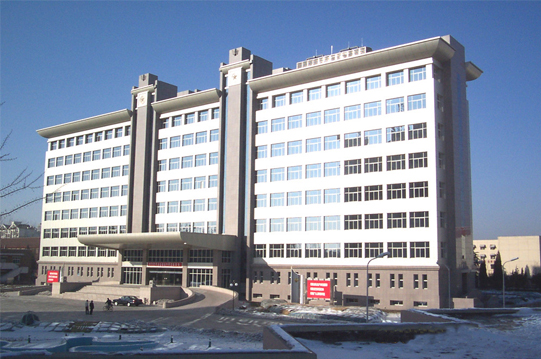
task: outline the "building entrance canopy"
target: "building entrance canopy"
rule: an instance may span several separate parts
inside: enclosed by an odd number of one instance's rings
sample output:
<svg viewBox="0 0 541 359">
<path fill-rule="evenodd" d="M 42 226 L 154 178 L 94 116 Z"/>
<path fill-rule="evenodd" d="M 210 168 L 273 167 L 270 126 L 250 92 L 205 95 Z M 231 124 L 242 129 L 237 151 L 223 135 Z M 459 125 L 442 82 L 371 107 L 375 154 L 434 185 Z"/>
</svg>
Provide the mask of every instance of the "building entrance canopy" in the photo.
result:
<svg viewBox="0 0 541 359">
<path fill-rule="evenodd" d="M 186 232 L 155 232 L 151 233 L 136 233 L 120 234 L 86 235 L 78 236 L 79 242 L 84 245 L 105 248 L 120 250 L 127 249 L 181 249 L 194 247 L 208 249 L 227 251 L 232 251 L 236 250 L 237 238 L 231 235 L 211 234 Z"/>
</svg>

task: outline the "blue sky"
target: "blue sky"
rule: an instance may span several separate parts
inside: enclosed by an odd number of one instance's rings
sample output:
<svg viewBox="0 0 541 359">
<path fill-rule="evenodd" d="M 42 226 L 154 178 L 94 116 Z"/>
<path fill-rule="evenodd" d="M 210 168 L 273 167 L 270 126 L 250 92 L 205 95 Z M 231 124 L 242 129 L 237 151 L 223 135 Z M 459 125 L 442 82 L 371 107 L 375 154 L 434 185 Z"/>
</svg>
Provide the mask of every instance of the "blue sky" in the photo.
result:
<svg viewBox="0 0 541 359">
<path fill-rule="evenodd" d="M 483 239 L 506 235 L 541 235 L 541 147 L 539 139 L 541 120 L 538 102 L 541 98 L 541 2 L 270 2 L 100 1 L 92 2 L 70 1 L 1 1 L 1 61 L 0 128 L 2 137 L 14 130 L 6 149 L 18 160 L 2 163 L 0 169 L 2 185 L 26 166 L 37 174 L 43 173 L 46 140 L 35 133 L 38 129 L 130 107 L 130 88 L 137 85 L 138 75 L 149 72 L 158 75 L 161 80 L 177 85 L 179 90 L 217 88 L 219 62 L 227 62 L 228 50 L 241 46 L 274 63 L 274 67 L 295 67 L 296 62 L 316 54 L 329 53 L 332 45 L 337 50 L 362 43 L 375 50 L 432 37 L 450 34 L 465 46 L 467 59 L 479 66 L 485 73 L 477 80 L 469 83 L 474 231 L 474 238 Z M 42 206 L 38 203 L 7 218 L 39 225 Z M 3 200 L 0 207 L 6 208 L 42 194 L 38 191 Z"/>
</svg>

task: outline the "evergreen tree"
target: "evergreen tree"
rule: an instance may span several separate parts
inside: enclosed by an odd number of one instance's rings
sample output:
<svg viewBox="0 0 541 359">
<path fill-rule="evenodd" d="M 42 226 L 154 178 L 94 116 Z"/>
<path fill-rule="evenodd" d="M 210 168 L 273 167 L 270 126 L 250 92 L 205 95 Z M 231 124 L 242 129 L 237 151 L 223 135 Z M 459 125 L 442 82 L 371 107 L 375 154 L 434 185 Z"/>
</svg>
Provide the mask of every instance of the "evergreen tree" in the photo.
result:
<svg viewBox="0 0 541 359">
<path fill-rule="evenodd" d="M 503 275 L 503 270 L 500 252 L 498 251 L 495 262 L 494 263 L 494 269 L 493 273 L 491 277 L 491 287 L 495 289 L 502 289 Z"/>
<path fill-rule="evenodd" d="M 478 275 L 479 281 L 479 288 L 482 289 L 488 288 L 489 284 L 489 279 L 487 273 L 486 267 L 486 263 L 485 261 L 481 261 L 479 269 L 479 277 Z"/>
</svg>

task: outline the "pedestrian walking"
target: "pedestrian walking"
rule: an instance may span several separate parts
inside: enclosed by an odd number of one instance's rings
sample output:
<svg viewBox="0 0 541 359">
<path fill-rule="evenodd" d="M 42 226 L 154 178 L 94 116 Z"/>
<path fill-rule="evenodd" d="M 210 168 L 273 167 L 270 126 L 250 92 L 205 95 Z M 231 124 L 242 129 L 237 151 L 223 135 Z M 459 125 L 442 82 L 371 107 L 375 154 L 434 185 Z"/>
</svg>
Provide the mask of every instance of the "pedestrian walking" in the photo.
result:
<svg viewBox="0 0 541 359">
<path fill-rule="evenodd" d="M 90 309 L 89 314 L 92 315 L 93 313 L 94 308 L 94 304 L 93 300 L 91 300 L 89 306 L 89 311 Z"/>
<path fill-rule="evenodd" d="M 88 315 L 89 313 L 89 302 L 90 301 L 86 300 L 85 305 L 85 314 Z"/>
</svg>

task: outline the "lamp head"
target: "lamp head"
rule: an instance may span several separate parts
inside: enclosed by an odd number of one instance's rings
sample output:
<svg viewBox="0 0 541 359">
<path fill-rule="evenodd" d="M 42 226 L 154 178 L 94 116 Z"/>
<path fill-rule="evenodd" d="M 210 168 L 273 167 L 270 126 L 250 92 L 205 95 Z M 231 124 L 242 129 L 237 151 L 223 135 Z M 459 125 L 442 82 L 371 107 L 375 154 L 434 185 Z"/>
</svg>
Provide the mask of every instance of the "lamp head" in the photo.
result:
<svg viewBox="0 0 541 359">
<path fill-rule="evenodd" d="M 519 257 L 514 257 L 516 258 L 512 258 L 511 260 L 508 261 L 515 261 L 519 259 Z"/>
<path fill-rule="evenodd" d="M 391 253 L 388 251 L 386 252 L 381 253 L 375 258 L 381 258 L 386 256 L 390 256 Z"/>
</svg>

